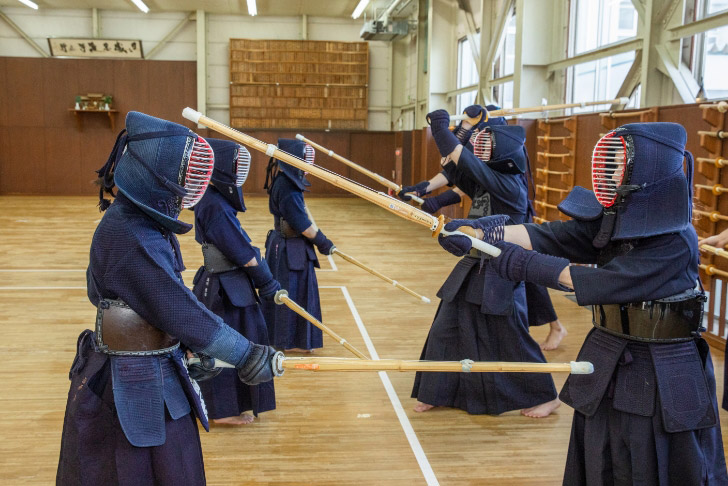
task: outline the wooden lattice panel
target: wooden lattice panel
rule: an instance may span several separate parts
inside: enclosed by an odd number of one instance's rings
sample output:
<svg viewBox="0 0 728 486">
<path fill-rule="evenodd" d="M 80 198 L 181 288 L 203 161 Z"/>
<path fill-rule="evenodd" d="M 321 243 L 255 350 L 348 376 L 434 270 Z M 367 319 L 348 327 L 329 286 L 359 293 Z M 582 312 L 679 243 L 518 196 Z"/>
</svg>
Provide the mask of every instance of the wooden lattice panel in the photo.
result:
<svg viewBox="0 0 728 486">
<path fill-rule="evenodd" d="M 557 206 L 574 186 L 575 156 L 577 124 L 575 116 L 566 118 L 538 120 L 538 147 L 536 169 L 534 176 L 536 196 L 534 203 L 537 215 L 534 219 L 537 222 L 568 219 L 565 215 L 561 214 Z"/>
<path fill-rule="evenodd" d="M 236 128 L 294 129 L 367 129 L 369 60 L 368 42 L 348 42 L 230 39 L 230 113 L 231 125 Z"/>
</svg>

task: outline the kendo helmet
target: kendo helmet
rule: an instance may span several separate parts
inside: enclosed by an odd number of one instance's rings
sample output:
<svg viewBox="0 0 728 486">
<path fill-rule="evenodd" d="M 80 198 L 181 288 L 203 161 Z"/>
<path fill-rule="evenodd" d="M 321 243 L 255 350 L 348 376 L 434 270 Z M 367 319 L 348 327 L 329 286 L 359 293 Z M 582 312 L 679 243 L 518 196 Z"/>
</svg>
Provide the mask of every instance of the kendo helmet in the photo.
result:
<svg viewBox="0 0 728 486">
<path fill-rule="evenodd" d="M 475 135 L 472 141 L 474 155 L 491 168 L 499 172 L 510 174 L 523 174 L 526 170 L 527 166 L 526 153 L 524 149 L 525 139 L 525 130 L 520 125 L 495 125 L 486 127 Z"/>
<path fill-rule="evenodd" d="M 314 164 L 315 152 L 313 147 L 300 140 L 294 139 L 278 139 L 278 146 L 279 149 L 309 164 Z M 305 177 L 304 171 L 282 161 L 278 159 L 278 166 L 281 171 L 286 176 L 301 190 L 306 190 L 311 184 Z"/>
<path fill-rule="evenodd" d="M 211 182 L 215 187 L 230 203 L 238 211 L 245 211 L 242 187 L 248 176 L 251 163 L 251 155 L 245 147 L 235 142 L 217 139 L 207 139 L 214 152 L 215 159 Z"/>
<path fill-rule="evenodd" d="M 659 122 L 628 124 L 617 128 L 604 135 L 595 146 L 592 157 L 592 175 L 593 193 L 577 187 L 559 207 L 563 212 L 578 219 L 594 219 L 594 215 L 603 215 L 601 229 L 594 241 L 595 246 L 602 247 L 610 240 L 642 238 L 681 231 L 690 225 L 692 216 L 692 184 L 693 162 L 692 155 L 684 149 L 688 134 L 680 124 Z M 687 159 L 687 176 L 683 168 L 683 160 Z"/>
<path fill-rule="evenodd" d="M 114 186 L 132 202 L 152 218 L 166 228 L 178 234 L 187 233 L 193 226 L 176 219 L 182 209 L 191 208 L 202 198 L 212 175 L 214 163 L 214 153 L 207 141 L 184 126 L 137 112 L 131 111 L 126 116 L 126 128 L 118 137 L 114 148 L 106 164 L 97 172 L 102 180 L 100 195 L 102 210 L 108 207 L 108 201 L 103 200 L 103 191 L 112 193 Z"/>
</svg>

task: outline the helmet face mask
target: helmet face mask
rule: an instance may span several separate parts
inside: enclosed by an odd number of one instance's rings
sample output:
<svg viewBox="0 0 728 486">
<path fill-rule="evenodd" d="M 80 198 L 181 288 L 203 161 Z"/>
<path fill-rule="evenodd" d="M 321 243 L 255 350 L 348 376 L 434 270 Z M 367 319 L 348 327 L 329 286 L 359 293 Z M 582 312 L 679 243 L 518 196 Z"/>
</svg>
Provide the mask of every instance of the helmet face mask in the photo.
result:
<svg viewBox="0 0 728 486">
<path fill-rule="evenodd" d="M 608 133 L 599 140 L 595 146 L 592 157 L 592 182 L 595 196 L 601 205 L 606 208 L 612 207 L 617 201 L 619 196 L 618 191 L 619 187 L 629 183 L 629 177 L 633 161 L 630 156 L 632 143 L 630 135 L 622 136 L 613 131 Z"/>
<path fill-rule="evenodd" d="M 210 181 L 214 167 L 214 155 L 213 150 L 209 143 L 203 138 L 198 136 L 190 146 L 189 141 L 184 153 L 184 160 L 180 167 L 180 173 L 184 173 L 184 178 L 180 183 L 184 182 L 184 189 L 186 194 L 182 199 L 181 205 L 182 209 L 187 209 L 191 208 L 198 203 L 204 194 Z"/>
<path fill-rule="evenodd" d="M 251 162 L 251 156 L 249 151 L 241 145 L 238 145 L 235 157 L 234 167 L 235 179 L 235 186 L 241 187 L 247 179 L 249 173 Z"/>
<path fill-rule="evenodd" d="M 473 134 L 471 141 L 473 148 L 473 153 L 477 158 L 486 163 L 490 161 L 492 155 L 495 142 L 493 133 L 487 130 L 482 130 Z"/>
</svg>

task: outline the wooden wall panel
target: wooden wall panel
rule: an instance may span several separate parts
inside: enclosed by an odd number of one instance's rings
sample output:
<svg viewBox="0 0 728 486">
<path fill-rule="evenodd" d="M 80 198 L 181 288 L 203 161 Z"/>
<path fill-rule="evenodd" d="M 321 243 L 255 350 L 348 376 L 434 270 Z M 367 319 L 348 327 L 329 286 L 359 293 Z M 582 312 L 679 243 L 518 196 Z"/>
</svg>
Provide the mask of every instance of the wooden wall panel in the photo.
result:
<svg viewBox="0 0 728 486">
<path fill-rule="evenodd" d="M 6 83 L 6 94 L 8 102 L 4 109 L 10 112 L 6 117 L 5 126 L 28 127 L 44 127 L 43 109 L 44 103 L 44 91 L 38 87 L 42 86 L 43 75 L 43 63 L 46 59 L 36 58 L 8 58 L 6 65 L 7 78 Z"/>
<path fill-rule="evenodd" d="M 3 171 L 1 183 L 5 193 L 36 194 L 42 194 L 48 191 L 47 180 L 44 173 L 46 157 L 44 141 L 44 132 L 43 128 L 27 127 L 6 127 L 7 147 L 8 155 L 0 158 L 3 164 L 11 170 Z"/>
<path fill-rule="evenodd" d="M 62 128 L 75 127 L 74 115 L 67 110 L 74 107 L 75 96 L 89 91 L 83 91 L 79 83 L 79 69 L 83 60 L 70 60 L 50 59 L 42 63 L 43 73 L 43 78 L 38 87 L 42 87 L 43 100 L 40 104 L 44 112 L 44 127 L 57 129 Z M 104 115 L 95 115 L 101 117 Z"/>
<path fill-rule="evenodd" d="M 50 127 L 45 130 L 44 137 L 44 147 L 45 151 L 43 176 L 38 179 L 46 182 L 45 192 L 58 194 L 61 188 L 65 188 L 71 193 L 88 193 L 90 187 L 83 187 L 81 175 L 87 175 L 86 183 L 90 182 L 93 177 L 89 172 L 82 167 L 81 146 L 81 139 L 75 133 L 75 127 L 71 128 L 67 127 L 61 128 Z"/>
</svg>

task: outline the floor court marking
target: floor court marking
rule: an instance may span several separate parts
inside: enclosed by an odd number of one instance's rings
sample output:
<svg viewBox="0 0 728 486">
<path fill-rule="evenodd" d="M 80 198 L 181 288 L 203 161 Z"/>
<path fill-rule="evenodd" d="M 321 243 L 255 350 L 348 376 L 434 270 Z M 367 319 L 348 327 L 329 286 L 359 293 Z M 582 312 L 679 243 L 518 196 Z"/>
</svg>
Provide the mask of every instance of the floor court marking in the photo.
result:
<svg viewBox="0 0 728 486">
<path fill-rule="evenodd" d="M 380 378 L 408 441 L 422 472 L 428 486 L 439 486 L 439 483 L 411 424 L 386 372 L 378 372 Z M 352 314 L 370 355 L 375 360 L 379 359 L 378 354 L 346 286 L 319 286 L 320 289 L 340 289 Z"/>
</svg>

